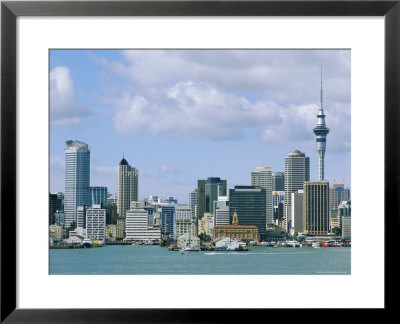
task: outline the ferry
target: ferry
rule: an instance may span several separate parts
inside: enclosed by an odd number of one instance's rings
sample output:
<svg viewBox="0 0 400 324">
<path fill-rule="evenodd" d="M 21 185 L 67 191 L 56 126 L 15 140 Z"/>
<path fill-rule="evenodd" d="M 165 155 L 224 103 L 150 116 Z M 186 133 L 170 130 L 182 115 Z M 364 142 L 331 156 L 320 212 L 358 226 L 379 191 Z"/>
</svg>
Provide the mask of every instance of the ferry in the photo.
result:
<svg viewBox="0 0 400 324">
<path fill-rule="evenodd" d="M 195 247 L 190 244 L 189 244 L 184 248 L 180 248 L 179 251 L 182 255 L 183 254 L 191 252 L 197 252 L 201 251 L 200 247 Z"/>
<path fill-rule="evenodd" d="M 83 247 L 81 248 L 90 248 L 92 247 L 92 243 L 90 239 L 84 239 L 82 242 L 81 246 Z"/>
</svg>

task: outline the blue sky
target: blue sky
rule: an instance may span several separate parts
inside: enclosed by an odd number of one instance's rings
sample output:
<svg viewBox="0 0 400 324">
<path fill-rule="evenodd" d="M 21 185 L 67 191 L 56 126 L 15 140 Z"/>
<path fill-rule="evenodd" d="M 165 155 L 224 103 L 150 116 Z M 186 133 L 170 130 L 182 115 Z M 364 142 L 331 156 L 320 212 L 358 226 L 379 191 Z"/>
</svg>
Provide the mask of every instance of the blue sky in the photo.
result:
<svg viewBox="0 0 400 324">
<path fill-rule="evenodd" d="M 327 125 L 330 129 L 325 160 L 325 177 L 331 183 L 343 183 L 350 188 L 350 126 L 351 122 L 350 77 L 350 50 L 50 50 L 50 192 L 64 191 L 64 149 L 66 139 L 80 140 L 89 144 L 91 151 L 91 186 L 107 186 L 109 191 L 114 194 L 117 186 L 117 166 L 123 155 L 131 165 L 139 169 L 139 200 L 151 195 L 176 197 L 179 203 L 187 203 L 189 194 L 196 186 L 197 180 L 216 175 L 227 180 L 229 188 L 250 183 L 250 172 L 259 166 L 272 165 L 272 171 L 284 171 L 284 157 L 297 148 L 310 157 L 311 179 L 317 179 L 317 157 L 315 139 L 312 130 L 316 124 L 320 98 L 320 69 L 323 64 L 324 104 Z"/>
</svg>

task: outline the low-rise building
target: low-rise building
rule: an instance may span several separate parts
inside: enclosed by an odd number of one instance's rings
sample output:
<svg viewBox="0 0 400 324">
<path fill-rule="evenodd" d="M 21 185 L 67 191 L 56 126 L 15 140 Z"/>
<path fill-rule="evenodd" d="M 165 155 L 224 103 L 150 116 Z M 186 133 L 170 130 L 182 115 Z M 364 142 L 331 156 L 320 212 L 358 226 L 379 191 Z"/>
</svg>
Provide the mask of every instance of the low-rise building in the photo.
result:
<svg viewBox="0 0 400 324">
<path fill-rule="evenodd" d="M 254 225 L 238 225 L 238 216 L 236 212 L 234 212 L 232 223 L 232 225 L 225 225 L 215 226 L 212 230 L 212 236 L 214 240 L 221 238 L 227 237 L 233 239 L 245 240 L 259 242 L 259 234 L 258 227 Z"/>
<path fill-rule="evenodd" d="M 49 228 L 49 236 L 53 241 L 59 241 L 63 239 L 63 230 L 62 226 L 56 225 L 50 225 Z"/>
<path fill-rule="evenodd" d="M 126 241 L 145 241 L 160 240 L 161 234 L 160 227 L 150 226 L 149 223 L 149 218 L 148 211 L 142 208 L 137 208 L 126 211 Z"/>
<path fill-rule="evenodd" d="M 93 207 L 86 210 L 86 224 L 87 236 L 90 240 L 94 241 L 103 242 L 105 241 L 106 217 L 106 210 L 102 209 L 100 205 L 93 205 Z"/>
</svg>

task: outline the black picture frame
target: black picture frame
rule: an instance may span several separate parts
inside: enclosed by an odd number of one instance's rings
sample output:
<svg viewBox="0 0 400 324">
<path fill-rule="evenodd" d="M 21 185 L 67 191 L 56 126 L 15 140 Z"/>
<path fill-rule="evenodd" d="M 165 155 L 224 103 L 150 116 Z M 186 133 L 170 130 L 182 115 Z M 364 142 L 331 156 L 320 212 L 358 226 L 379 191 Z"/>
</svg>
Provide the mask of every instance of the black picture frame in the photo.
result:
<svg viewBox="0 0 400 324">
<path fill-rule="evenodd" d="M 389 257 L 388 250 L 399 231 L 399 211 L 400 191 L 399 161 L 400 151 L 399 139 L 400 77 L 400 0 L 344 1 L 321 0 L 309 1 L 276 1 L 271 0 L 249 1 L 165 1 L 2 1 L 1 6 L 1 202 L 1 318 L 1 322 L 10 323 L 125 323 L 172 322 L 176 323 L 221 322 L 236 322 L 242 314 L 255 320 L 258 316 L 265 317 L 265 310 L 218 309 L 213 311 L 200 309 L 40 309 L 22 309 L 16 308 L 17 295 L 16 290 L 16 197 L 17 188 L 16 179 L 16 130 L 16 19 L 20 16 L 385 16 L 385 194 L 385 311 L 395 308 L 396 294 L 394 283 L 398 282 L 394 261 L 395 253 Z M 268 310 L 268 316 L 272 312 L 280 310 Z"/>
</svg>

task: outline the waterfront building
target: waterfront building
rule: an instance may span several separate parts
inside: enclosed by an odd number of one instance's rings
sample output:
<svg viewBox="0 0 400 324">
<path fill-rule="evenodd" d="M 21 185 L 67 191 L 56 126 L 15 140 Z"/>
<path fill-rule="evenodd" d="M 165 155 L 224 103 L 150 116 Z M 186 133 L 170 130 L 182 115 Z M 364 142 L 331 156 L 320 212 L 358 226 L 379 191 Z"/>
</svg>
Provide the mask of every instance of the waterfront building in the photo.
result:
<svg viewBox="0 0 400 324">
<path fill-rule="evenodd" d="M 272 172 L 272 191 L 284 191 L 284 172 Z"/>
<path fill-rule="evenodd" d="M 155 227 L 149 224 L 149 216 L 148 211 L 143 208 L 137 208 L 126 211 L 126 241 L 159 241 L 161 237 L 161 232 L 159 227 Z"/>
<path fill-rule="evenodd" d="M 345 216 L 346 217 L 342 217 L 342 238 L 345 240 L 351 240 L 351 217 Z"/>
<path fill-rule="evenodd" d="M 170 204 L 161 206 L 161 233 L 167 235 L 171 241 L 175 239 L 175 205 L 176 204 L 172 203 Z"/>
<path fill-rule="evenodd" d="M 190 232 L 192 236 L 197 236 L 196 227 L 193 220 L 192 213 L 192 209 L 188 206 L 190 205 L 175 205 L 175 236 L 176 238 L 180 237 L 185 234 Z"/>
<path fill-rule="evenodd" d="M 230 225 L 229 203 L 228 197 L 226 196 L 220 196 L 217 201 L 214 202 L 214 216 L 215 226 L 220 225 Z"/>
<path fill-rule="evenodd" d="M 101 205 L 107 202 L 108 197 L 107 196 L 107 187 L 92 186 L 88 189 L 90 189 L 90 201 L 89 206 L 97 205 Z"/>
<path fill-rule="evenodd" d="M 57 212 L 62 210 L 62 202 L 58 195 L 55 193 L 49 193 L 49 225 L 55 224 L 54 215 Z"/>
<path fill-rule="evenodd" d="M 227 180 L 222 180 L 218 177 L 210 177 L 205 180 L 198 180 L 197 195 L 197 200 L 198 218 L 203 218 L 204 213 L 213 213 L 214 201 L 217 201 L 219 196 L 226 196 L 227 190 Z"/>
<path fill-rule="evenodd" d="M 342 238 L 346 240 L 351 240 L 351 202 L 350 200 L 348 201 L 343 201 L 339 204 L 338 209 L 338 215 L 341 225 L 342 234 Z"/>
<path fill-rule="evenodd" d="M 233 224 L 233 217 L 236 211 L 237 212 L 238 218 L 238 225 L 253 225 L 257 226 L 259 235 L 263 237 L 266 233 L 266 196 L 266 190 L 258 186 L 235 186 L 234 189 L 229 189 L 229 197 L 230 223 Z"/>
<path fill-rule="evenodd" d="M 303 233 L 307 235 L 328 235 L 330 223 L 329 216 L 329 183 L 326 181 L 307 181 L 304 183 L 303 204 Z"/>
<path fill-rule="evenodd" d="M 292 204 L 291 213 L 292 211 L 291 218 L 291 223 L 292 225 L 291 232 L 292 236 L 295 232 L 300 233 L 302 233 L 304 228 L 303 223 L 303 190 L 298 190 L 298 192 L 290 194 L 292 195 L 291 200 Z"/>
<path fill-rule="evenodd" d="M 49 228 L 49 236 L 53 241 L 59 241 L 63 239 L 63 230 L 62 226 L 56 225 L 50 225 Z"/>
<path fill-rule="evenodd" d="M 321 78 L 320 101 L 320 108 L 318 112 L 317 119 L 317 126 L 313 130 L 316 137 L 317 150 L 318 156 L 318 180 L 323 182 L 324 178 L 324 161 L 326 146 L 326 142 L 327 136 L 329 132 L 329 128 L 326 127 L 325 119 L 326 115 L 324 114 L 323 105 L 323 100 L 322 77 L 322 65 L 321 67 Z"/>
<path fill-rule="evenodd" d="M 106 225 L 106 238 L 111 241 L 115 241 L 117 234 L 117 232 L 116 225 L 112 224 L 108 225 Z"/>
<path fill-rule="evenodd" d="M 65 227 L 70 227 L 73 222 L 77 222 L 77 207 L 82 206 L 89 205 L 90 201 L 90 193 L 89 189 L 90 177 L 90 150 L 88 144 L 80 141 L 72 140 L 66 140 L 65 159 L 65 192 L 64 201 L 65 223 Z"/>
<path fill-rule="evenodd" d="M 106 234 L 106 210 L 101 208 L 101 205 L 93 205 L 92 208 L 88 208 L 86 211 L 86 225 L 87 237 L 92 241 L 97 241 L 102 243 L 105 242 Z"/>
<path fill-rule="evenodd" d="M 204 234 L 205 235 L 212 235 L 212 230 L 214 226 L 214 219 L 213 214 L 209 213 L 204 213 L 204 214 L 203 218 L 199 219 L 198 222 L 198 235 Z"/>
<path fill-rule="evenodd" d="M 139 171 L 135 168 L 130 166 L 124 157 L 120 162 L 118 168 L 118 183 L 117 206 L 117 211 L 119 219 L 117 222 L 117 234 L 120 239 L 124 237 L 123 233 L 125 229 L 125 225 L 126 211 L 130 209 L 130 205 L 132 201 L 138 201 L 138 177 Z"/>
<path fill-rule="evenodd" d="M 193 190 L 195 191 L 190 192 L 189 197 L 189 205 L 191 209 L 192 213 L 192 217 L 195 218 L 196 218 L 196 209 L 198 197 L 197 189 Z"/>
<path fill-rule="evenodd" d="M 344 188 L 344 184 L 333 184 L 329 191 L 329 208 L 330 210 L 335 209 L 337 209 L 338 205 L 343 201 L 348 201 L 350 198 L 350 192 L 349 188 Z"/>
<path fill-rule="evenodd" d="M 308 157 L 303 153 L 298 150 L 289 153 L 285 159 L 285 195 L 284 214 L 284 218 L 282 224 L 283 230 L 288 231 L 291 227 L 290 221 L 291 217 L 291 193 L 296 192 L 303 189 L 304 182 L 310 180 L 310 162 Z"/>
<path fill-rule="evenodd" d="M 266 223 L 268 225 L 273 224 L 273 215 L 272 192 L 272 175 L 271 166 L 266 166 L 264 167 L 257 167 L 255 172 L 251 172 L 251 186 L 258 186 L 265 190 L 266 198 L 266 207 L 265 211 Z"/>
<path fill-rule="evenodd" d="M 118 216 L 117 219 L 116 226 L 116 230 L 117 236 L 115 237 L 119 240 L 122 240 L 125 236 L 125 225 L 126 223 L 125 218 L 121 217 Z"/>
<path fill-rule="evenodd" d="M 219 225 L 215 226 L 212 230 L 212 234 L 213 240 L 217 240 L 223 238 L 237 239 L 242 240 L 252 241 L 259 242 L 259 228 L 254 225 L 239 225 L 239 217 L 237 212 L 235 211 L 232 216 L 232 225 Z"/>
</svg>

